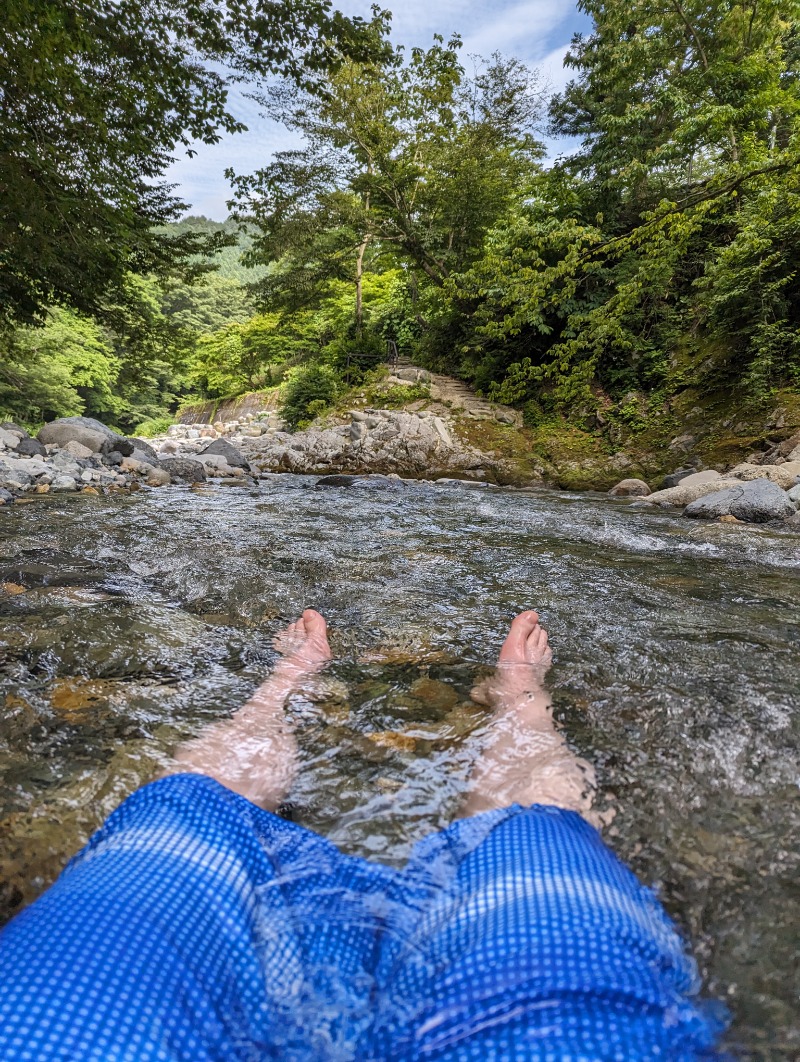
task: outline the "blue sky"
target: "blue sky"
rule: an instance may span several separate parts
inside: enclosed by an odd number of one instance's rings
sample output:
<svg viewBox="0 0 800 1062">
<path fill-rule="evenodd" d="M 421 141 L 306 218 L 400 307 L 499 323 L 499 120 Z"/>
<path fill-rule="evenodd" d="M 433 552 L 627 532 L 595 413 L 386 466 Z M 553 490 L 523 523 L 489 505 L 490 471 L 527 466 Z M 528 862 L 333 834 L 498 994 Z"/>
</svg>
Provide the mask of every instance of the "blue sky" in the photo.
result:
<svg viewBox="0 0 800 1062">
<path fill-rule="evenodd" d="M 561 61 L 574 31 L 588 29 L 588 20 L 577 11 L 572 0 L 393 0 L 381 4 L 393 10 L 393 37 L 396 42 L 408 45 L 428 45 L 434 32 L 447 36 L 458 31 L 464 40 L 464 53 L 486 55 L 496 51 L 515 56 L 540 69 L 555 89 L 560 88 L 568 78 Z M 266 163 L 273 152 L 289 145 L 288 134 L 279 126 L 259 116 L 257 106 L 238 93 L 231 98 L 232 111 L 248 126 L 248 131 L 236 136 L 227 136 L 217 145 L 197 145 L 195 158 L 181 157 L 167 173 L 194 214 L 202 214 L 220 220 L 227 216 L 226 201 L 231 193 L 223 171 L 230 165 L 237 173 L 250 173 Z M 369 16 L 371 0 L 340 0 L 334 5 L 347 14 Z M 552 153 L 558 153 L 557 145 L 551 145 Z"/>
</svg>

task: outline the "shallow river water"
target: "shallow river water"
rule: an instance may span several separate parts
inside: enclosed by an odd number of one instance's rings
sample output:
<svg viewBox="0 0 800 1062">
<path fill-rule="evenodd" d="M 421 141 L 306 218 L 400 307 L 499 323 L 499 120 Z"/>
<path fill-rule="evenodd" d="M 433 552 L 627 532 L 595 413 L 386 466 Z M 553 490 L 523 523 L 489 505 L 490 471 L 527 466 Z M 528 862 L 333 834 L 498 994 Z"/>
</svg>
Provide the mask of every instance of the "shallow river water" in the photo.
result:
<svg viewBox="0 0 800 1062">
<path fill-rule="evenodd" d="M 469 690 L 495 657 L 510 618 L 522 608 L 537 607 L 549 629 L 556 661 L 550 675 L 557 715 L 574 748 L 597 765 L 603 801 L 617 810 L 608 841 L 660 895 L 693 944 L 709 993 L 725 1001 L 734 1017 L 729 1044 L 741 1059 L 800 1058 L 797 994 L 800 945 L 800 537 L 763 528 L 689 523 L 677 515 L 599 496 L 416 484 L 313 490 L 313 478 L 269 477 L 256 489 L 170 488 L 124 497 L 47 497 L 0 512 L 0 633 L 3 679 L 0 730 L 0 919 L 6 918 L 40 892 L 94 827 L 127 793 L 153 775 L 180 739 L 227 715 L 247 697 L 274 661 L 272 634 L 309 605 L 328 617 L 336 661 L 320 679 L 317 690 L 290 703 L 301 746 L 302 766 L 284 813 L 332 838 L 345 850 L 397 865 L 417 839 L 451 820 L 464 790 L 488 710 L 469 701 Z"/>
</svg>

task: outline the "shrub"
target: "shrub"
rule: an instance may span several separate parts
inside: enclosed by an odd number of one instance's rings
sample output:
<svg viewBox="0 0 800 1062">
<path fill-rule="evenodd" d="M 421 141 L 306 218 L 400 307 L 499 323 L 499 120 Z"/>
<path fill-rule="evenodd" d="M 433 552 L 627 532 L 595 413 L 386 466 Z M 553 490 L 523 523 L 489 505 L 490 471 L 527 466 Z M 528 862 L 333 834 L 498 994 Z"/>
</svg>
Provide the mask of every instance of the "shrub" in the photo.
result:
<svg viewBox="0 0 800 1062">
<path fill-rule="evenodd" d="M 289 372 L 283 385 L 283 397 L 280 409 L 281 415 L 290 427 L 294 429 L 309 421 L 329 407 L 335 400 L 340 388 L 340 381 L 334 370 L 328 366 L 312 363 L 295 368 Z"/>
<path fill-rule="evenodd" d="M 147 419 L 138 424 L 133 433 L 134 436 L 149 438 L 166 433 L 168 429 L 174 422 L 173 418 L 166 416 Z"/>
</svg>

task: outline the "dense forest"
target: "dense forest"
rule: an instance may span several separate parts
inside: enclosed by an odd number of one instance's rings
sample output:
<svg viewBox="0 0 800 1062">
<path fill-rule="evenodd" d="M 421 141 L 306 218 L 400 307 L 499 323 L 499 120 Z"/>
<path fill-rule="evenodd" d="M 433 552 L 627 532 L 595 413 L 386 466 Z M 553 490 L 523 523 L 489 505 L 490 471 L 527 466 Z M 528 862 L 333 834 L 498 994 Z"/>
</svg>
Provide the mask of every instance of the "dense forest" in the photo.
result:
<svg viewBox="0 0 800 1062">
<path fill-rule="evenodd" d="M 4 225 L 2 260 L 14 283 L 5 285 L 0 346 L 1 413 L 30 424 L 59 415 L 87 412 L 128 431 L 147 431 L 192 397 L 219 397 L 282 383 L 296 421 L 321 411 L 395 348 L 423 365 L 460 376 L 489 397 L 521 406 L 530 426 L 557 415 L 591 428 L 607 410 L 634 428 L 687 386 L 697 393 L 727 392 L 740 407 L 764 405 L 780 389 L 800 386 L 800 286 L 800 110 L 798 6 L 789 0 L 581 2 L 594 28 L 573 40 L 567 61 L 573 78 L 558 95 L 513 56 L 465 57 L 458 36 L 407 52 L 389 45 L 389 14 L 375 10 L 372 22 L 319 31 L 260 71 L 237 40 L 204 42 L 205 55 L 235 62 L 265 111 L 302 136 L 302 147 L 280 152 L 255 174 L 231 174 L 231 216 L 224 224 L 180 215 L 182 206 L 157 184 L 125 208 L 128 230 L 102 216 L 107 170 L 116 170 L 122 128 L 104 144 L 79 147 L 96 161 L 96 204 L 87 196 L 71 222 L 83 234 L 79 257 L 64 264 L 45 244 L 40 218 Z M 201 122 L 188 105 L 154 145 L 136 125 L 130 150 L 157 176 L 174 145 Z M 542 136 L 567 138 L 571 152 L 546 165 Z M 150 72 L 152 105 L 177 75 L 166 68 Z M 119 28 L 141 47 L 148 27 L 132 23 Z M 76 120 L 68 136 L 80 140 L 82 124 Z M 33 235 L 26 247 L 19 226 Z"/>
</svg>

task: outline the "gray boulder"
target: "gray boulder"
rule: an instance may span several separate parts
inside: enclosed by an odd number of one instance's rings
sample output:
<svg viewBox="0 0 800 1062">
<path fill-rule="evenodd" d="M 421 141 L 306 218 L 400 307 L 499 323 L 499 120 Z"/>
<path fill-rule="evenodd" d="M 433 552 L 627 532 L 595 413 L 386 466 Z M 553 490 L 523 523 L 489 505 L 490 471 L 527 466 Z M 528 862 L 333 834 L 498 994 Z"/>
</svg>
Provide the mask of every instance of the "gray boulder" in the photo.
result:
<svg viewBox="0 0 800 1062">
<path fill-rule="evenodd" d="M 43 457 L 47 457 L 47 451 L 44 445 L 36 439 L 28 437 L 23 437 L 15 449 L 15 453 L 23 457 L 39 456 Z"/>
<path fill-rule="evenodd" d="M 683 480 L 689 476 L 695 474 L 697 470 L 691 467 L 686 468 L 680 468 L 672 473 L 664 476 L 659 489 L 669 489 L 678 485 Z"/>
<path fill-rule="evenodd" d="M 43 426 L 37 437 L 40 443 L 62 447 L 71 442 L 76 442 L 95 453 L 104 453 L 110 449 L 109 441 L 104 434 L 80 425 L 70 424 L 65 424 L 59 421 L 55 421 Z"/>
<path fill-rule="evenodd" d="M 25 489 L 32 481 L 33 477 L 27 467 L 28 462 L 7 458 L 0 460 L 0 486 L 9 489 Z"/>
<path fill-rule="evenodd" d="M 179 479 L 191 482 L 206 481 L 206 472 L 204 466 L 201 462 L 187 458 L 170 457 L 160 459 L 160 467 L 166 471 L 172 479 Z"/>
<path fill-rule="evenodd" d="M 133 451 L 131 456 L 140 461 L 147 464 L 158 466 L 159 462 L 159 458 L 155 449 L 146 441 L 140 438 L 133 438 L 129 441 L 133 444 Z"/>
<path fill-rule="evenodd" d="M 131 459 L 152 467 L 159 467 L 160 463 L 159 459 L 152 450 L 152 448 L 148 448 L 148 451 L 141 450 L 139 447 L 139 440 L 134 448 L 130 456 Z"/>
<path fill-rule="evenodd" d="M 791 501 L 795 503 L 796 505 L 800 505 L 800 483 L 799 483 L 787 491 L 787 495 Z"/>
<path fill-rule="evenodd" d="M 17 435 L 21 438 L 25 438 L 29 437 L 29 433 L 22 427 L 11 421 L 5 421 L 0 424 L 0 429 L 10 432 Z"/>
<path fill-rule="evenodd" d="M 73 440 L 97 453 L 105 453 L 115 450 L 127 457 L 134 449 L 132 441 L 119 435 L 94 418 L 76 416 L 62 418 L 45 425 L 37 436 L 41 443 L 63 446 Z"/>
<path fill-rule="evenodd" d="M 646 497 L 651 493 L 648 485 L 643 480 L 635 478 L 623 479 L 608 491 L 609 495 L 613 496 L 630 497 Z"/>
<path fill-rule="evenodd" d="M 684 510 L 683 515 L 691 518 L 714 519 L 729 515 L 746 522 L 762 523 L 775 519 L 786 519 L 795 513 L 795 507 L 784 490 L 768 479 L 755 479 L 704 496 L 690 503 Z"/>
<path fill-rule="evenodd" d="M 250 470 L 250 465 L 238 449 L 224 439 L 217 439 L 213 441 L 201 451 L 202 455 L 212 455 L 222 457 L 229 466 L 234 468 L 238 467 L 248 471 Z"/>
</svg>

